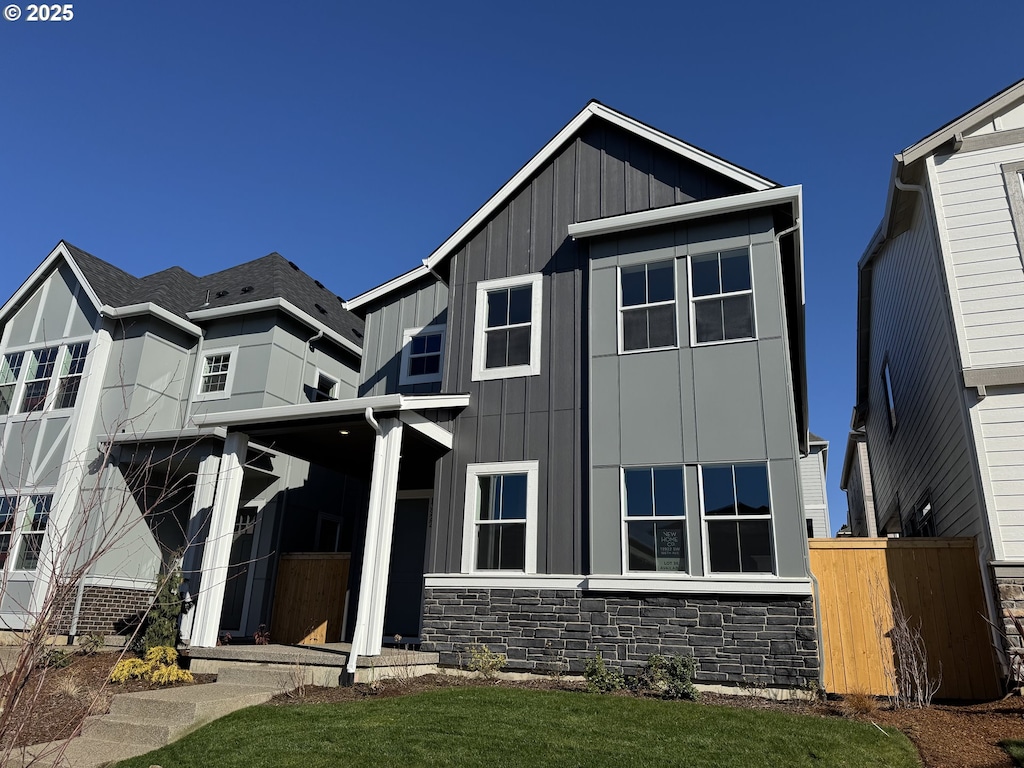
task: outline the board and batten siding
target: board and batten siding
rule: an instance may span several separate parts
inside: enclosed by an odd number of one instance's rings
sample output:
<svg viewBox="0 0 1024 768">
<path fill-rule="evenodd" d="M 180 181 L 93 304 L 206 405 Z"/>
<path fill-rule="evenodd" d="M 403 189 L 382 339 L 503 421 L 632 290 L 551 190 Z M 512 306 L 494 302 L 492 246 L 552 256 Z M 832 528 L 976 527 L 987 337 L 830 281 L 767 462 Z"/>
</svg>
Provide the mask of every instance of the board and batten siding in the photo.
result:
<svg viewBox="0 0 1024 768">
<path fill-rule="evenodd" d="M 962 152 L 935 158 L 935 181 L 941 205 L 941 220 L 956 286 L 952 286 L 954 310 L 958 315 L 966 345 L 963 364 L 967 368 L 1024 365 L 1024 269 L 1013 223 L 1001 164 L 1024 161 L 1024 143 Z"/>
<path fill-rule="evenodd" d="M 918 199 L 909 230 L 886 242 L 873 261 L 868 377 L 869 401 L 866 427 L 874 502 L 878 521 L 884 521 L 898 508 L 906 521 L 918 506 L 930 498 L 937 532 L 945 536 L 974 536 L 982 533 L 980 497 L 973 461 L 958 358 L 941 269 L 941 259 L 930 221 L 930 207 Z M 890 430 L 883 369 L 888 360 L 897 425 L 894 431 Z"/>
<path fill-rule="evenodd" d="M 429 571 L 458 573 L 461 569 L 466 468 L 469 463 L 538 460 L 537 568 L 539 573 L 583 573 L 588 566 L 585 475 L 588 465 L 584 440 L 587 382 L 585 358 L 586 322 L 586 248 L 567 236 L 569 223 L 750 190 L 613 126 L 592 121 L 572 139 L 459 247 L 452 257 L 449 283 L 447 356 L 442 391 L 470 393 L 471 403 L 456 419 L 454 448 L 440 460 L 436 480 L 436 512 L 430 536 Z M 539 375 L 472 382 L 472 355 L 477 282 L 484 280 L 535 273 L 543 274 L 540 369 Z"/>
<path fill-rule="evenodd" d="M 421 328 L 432 325 L 447 325 L 448 287 L 431 275 L 389 298 L 388 302 L 373 307 L 365 316 L 363 353 L 358 392 L 359 397 L 399 393 L 421 394 L 441 391 L 441 385 L 437 383 L 400 384 L 404 332 L 408 329 Z M 446 333 L 445 347 L 448 342 Z"/>
</svg>

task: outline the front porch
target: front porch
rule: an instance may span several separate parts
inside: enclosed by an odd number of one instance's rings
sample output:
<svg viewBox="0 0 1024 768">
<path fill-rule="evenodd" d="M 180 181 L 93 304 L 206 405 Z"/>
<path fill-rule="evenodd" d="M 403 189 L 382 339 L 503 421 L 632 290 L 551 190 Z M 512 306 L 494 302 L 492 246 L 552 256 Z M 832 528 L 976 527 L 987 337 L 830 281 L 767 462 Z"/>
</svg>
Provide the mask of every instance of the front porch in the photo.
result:
<svg viewBox="0 0 1024 768">
<path fill-rule="evenodd" d="M 194 673 L 221 675 L 229 669 L 235 677 L 249 670 L 260 673 L 275 673 L 296 686 L 301 684 L 334 687 L 348 680 L 345 676 L 351 653 L 351 643 L 326 643 L 314 645 L 282 645 L 278 644 L 222 646 L 211 648 L 192 647 L 182 651 L 182 658 L 188 660 L 190 670 Z M 368 683 L 385 679 L 405 679 L 438 672 L 439 654 L 384 646 L 378 656 L 357 656 L 353 683 Z"/>
</svg>

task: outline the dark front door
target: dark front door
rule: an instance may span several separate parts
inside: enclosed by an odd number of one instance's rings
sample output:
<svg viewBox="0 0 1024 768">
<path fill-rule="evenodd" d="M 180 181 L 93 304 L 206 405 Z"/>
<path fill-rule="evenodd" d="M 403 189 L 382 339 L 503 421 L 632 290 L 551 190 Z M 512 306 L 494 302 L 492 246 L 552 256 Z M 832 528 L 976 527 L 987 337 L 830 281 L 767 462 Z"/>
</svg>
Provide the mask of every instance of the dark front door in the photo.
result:
<svg viewBox="0 0 1024 768">
<path fill-rule="evenodd" d="M 423 595 L 423 582 L 428 521 L 430 502 L 428 498 L 398 499 L 396 507 L 391 553 L 391 562 L 384 622 L 384 642 L 393 642 L 396 634 L 406 639 L 419 637 L 421 622 Z"/>
</svg>

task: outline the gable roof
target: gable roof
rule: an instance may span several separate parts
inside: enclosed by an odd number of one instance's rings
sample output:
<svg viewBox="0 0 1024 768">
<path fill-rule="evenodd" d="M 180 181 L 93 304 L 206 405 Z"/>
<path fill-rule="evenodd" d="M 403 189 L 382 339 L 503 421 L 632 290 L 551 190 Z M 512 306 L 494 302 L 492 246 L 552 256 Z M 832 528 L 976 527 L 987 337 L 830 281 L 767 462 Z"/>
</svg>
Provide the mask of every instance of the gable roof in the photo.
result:
<svg viewBox="0 0 1024 768">
<path fill-rule="evenodd" d="M 656 129 L 593 99 L 510 179 L 430 255 L 418 266 L 346 302 L 346 309 L 355 310 L 433 272 L 444 259 L 453 254 L 471 233 L 510 199 L 519 187 L 552 158 L 591 120 L 600 119 L 741 184 L 753 191 L 761 191 L 778 187 L 777 183 Z"/>
<path fill-rule="evenodd" d="M 335 340 L 356 354 L 361 352 L 363 321 L 343 308 L 341 299 L 277 252 L 206 276 L 196 276 L 177 266 L 139 278 L 62 240 L 32 275 L 0 310 L 0 319 L 10 313 L 37 282 L 50 272 L 55 261 L 62 257 L 73 269 L 98 310 L 112 316 L 122 316 L 160 309 L 166 320 L 170 315 L 181 320 L 183 326 L 191 326 L 191 321 L 276 307 L 288 312 L 314 328 L 324 327 Z"/>
</svg>

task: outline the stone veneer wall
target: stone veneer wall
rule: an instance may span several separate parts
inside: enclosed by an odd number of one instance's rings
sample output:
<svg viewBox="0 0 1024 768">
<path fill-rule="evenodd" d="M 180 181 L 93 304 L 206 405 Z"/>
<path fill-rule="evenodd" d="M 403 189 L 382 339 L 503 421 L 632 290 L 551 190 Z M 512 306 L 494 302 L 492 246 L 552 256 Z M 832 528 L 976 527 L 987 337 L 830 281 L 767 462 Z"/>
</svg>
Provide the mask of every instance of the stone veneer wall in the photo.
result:
<svg viewBox="0 0 1024 768">
<path fill-rule="evenodd" d="M 1001 575 L 999 571 L 1012 573 L 1020 569 L 998 568 L 994 578 L 1002 615 L 1002 621 L 1006 637 L 1011 647 L 1006 650 L 1011 653 L 1011 648 L 1020 648 L 1024 643 L 1024 638 L 1020 637 L 1010 617 L 1016 617 L 1024 623 L 1024 569 L 1013 575 Z"/>
<path fill-rule="evenodd" d="M 147 590 L 94 586 L 86 586 L 83 591 L 77 630 L 78 635 L 98 634 L 112 635 L 133 629 L 139 620 L 149 609 L 152 603 L 154 594 L 152 590 Z M 73 607 L 73 601 L 61 614 L 55 625 L 54 632 L 58 634 L 66 634 L 70 632 Z"/>
<path fill-rule="evenodd" d="M 600 652 L 609 664 L 631 674 L 653 654 L 693 656 L 696 662 L 696 682 L 746 684 L 789 687 L 810 685 L 818 680 L 820 667 L 812 599 L 773 596 L 733 596 L 713 598 L 585 592 L 581 590 L 430 588 L 425 590 L 425 610 L 421 649 L 439 653 L 442 665 L 465 666 L 468 661 L 467 645 L 477 642 L 508 656 L 507 669 L 534 672 L 582 672 L 586 660 Z"/>
</svg>

